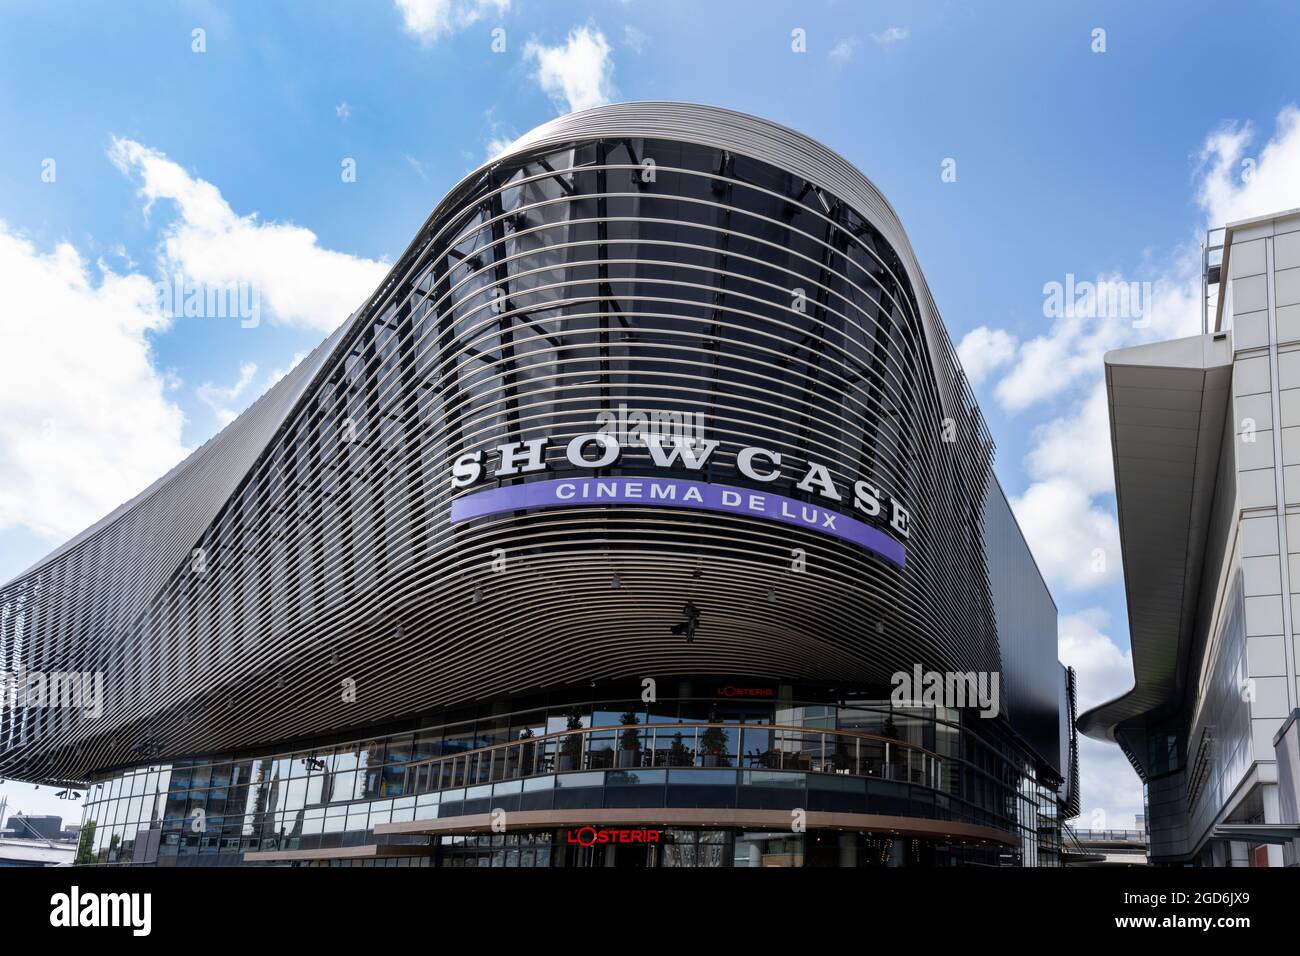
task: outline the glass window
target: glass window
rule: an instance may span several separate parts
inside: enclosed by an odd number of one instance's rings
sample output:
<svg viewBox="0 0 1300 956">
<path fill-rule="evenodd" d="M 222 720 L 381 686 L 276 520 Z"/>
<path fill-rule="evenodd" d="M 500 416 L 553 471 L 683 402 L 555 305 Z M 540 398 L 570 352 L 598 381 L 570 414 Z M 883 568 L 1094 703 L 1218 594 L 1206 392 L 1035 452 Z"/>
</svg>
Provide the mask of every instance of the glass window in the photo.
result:
<svg viewBox="0 0 1300 956">
<path fill-rule="evenodd" d="M 707 770 L 685 769 L 673 769 L 668 772 L 668 777 L 670 785 L 735 785 L 737 781 L 736 770 Z"/>
<path fill-rule="evenodd" d="M 638 769 L 636 770 L 618 770 L 610 771 L 607 775 L 607 786 L 640 786 L 663 785 L 667 779 L 667 771 L 660 769 L 656 770 Z"/>
<path fill-rule="evenodd" d="M 553 778 L 544 779 L 555 779 L 557 786 L 564 788 L 587 787 L 603 787 L 605 774 L 601 772 L 566 773 Z"/>
<path fill-rule="evenodd" d="M 347 817 L 346 829 L 350 831 L 363 830 L 367 829 L 368 822 L 369 808 L 368 804 L 360 803 L 362 804 L 355 804 L 349 807 Z"/>
<path fill-rule="evenodd" d="M 392 738 L 388 742 L 387 763 L 404 763 L 412 759 L 414 743 L 414 735 L 407 734 Z"/>
<path fill-rule="evenodd" d="M 414 740 L 412 755 L 412 759 L 419 760 L 437 757 L 442 754 L 442 732 L 438 731 L 424 731 L 417 735 Z"/>
</svg>

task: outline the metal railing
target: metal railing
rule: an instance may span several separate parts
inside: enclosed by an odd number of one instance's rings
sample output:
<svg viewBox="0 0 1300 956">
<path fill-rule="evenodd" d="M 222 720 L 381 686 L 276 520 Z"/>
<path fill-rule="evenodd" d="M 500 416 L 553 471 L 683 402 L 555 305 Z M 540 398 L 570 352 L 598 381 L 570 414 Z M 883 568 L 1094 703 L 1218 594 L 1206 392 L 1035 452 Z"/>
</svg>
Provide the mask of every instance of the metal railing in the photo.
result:
<svg viewBox="0 0 1300 956">
<path fill-rule="evenodd" d="M 954 762 L 915 744 L 861 732 L 767 724 L 697 723 L 662 725 L 625 725 L 570 729 L 415 762 L 407 765 L 403 794 L 422 793 L 565 772 L 667 768 L 737 768 L 866 776 L 923 785 L 949 794 L 955 791 Z"/>
<path fill-rule="evenodd" d="M 1071 854 L 1081 856 L 1091 856 L 1090 851 L 1082 845 L 1075 830 L 1067 823 L 1063 822 L 1061 826 L 1061 836 L 1060 851 L 1064 854 Z"/>
<path fill-rule="evenodd" d="M 1206 239 L 1201 244 L 1201 288 L 1202 334 L 1207 334 L 1211 331 L 1219 331 L 1224 293 L 1227 287 L 1227 276 L 1222 274 L 1225 247 L 1226 231 L 1223 227 L 1207 230 Z M 1211 294 L 1214 298 L 1216 321 L 1211 329 L 1210 316 Z"/>
<path fill-rule="evenodd" d="M 1072 831 L 1079 841 L 1086 842 L 1123 841 L 1145 843 L 1146 835 L 1144 831 L 1138 830 L 1097 830 L 1077 829 Z"/>
</svg>

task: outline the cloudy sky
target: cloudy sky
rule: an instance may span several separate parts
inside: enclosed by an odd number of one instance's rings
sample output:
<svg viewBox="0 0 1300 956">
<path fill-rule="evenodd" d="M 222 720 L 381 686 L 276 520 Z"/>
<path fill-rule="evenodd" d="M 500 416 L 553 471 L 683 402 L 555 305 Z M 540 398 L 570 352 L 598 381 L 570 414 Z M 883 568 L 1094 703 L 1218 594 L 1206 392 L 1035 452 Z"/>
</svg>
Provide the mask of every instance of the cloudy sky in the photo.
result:
<svg viewBox="0 0 1300 956">
<path fill-rule="evenodd" d="M 818 137 L 864 170 L 898 209 L 998 442 L 997 469 L 1060 608 L 1060 657 L 1079 671 L 1082 708 L 1126 690 L 1131 679 L 1101 361 L 1109 348 L 1199 331 L 1198 242 L 1209 225 L 1300 205 L 1300 95 L 1294 72 L 1300 17 L 1279 5 L 1250 4 L 1225 17 L 1210 3 L 959 3 L 744 2 L 476 0 L 149 4 L 88 2 L 59 8 L 16 0 L 0 7 L 0 362 L 0 579 L 6 580 L 146 485 L 230 421 L 361 303 L 450 185 L 521 133 L 559 113 L 621 99 L 687 99 L 756 113 Z M 1137 780 L 1116 748 L 1083 742 L 1084 826 L 1130 826 L 1142 803 Z M 175 275 L 257 291 L 256 319 L 170 317 L 159 305 L 158 286 Z M 1045 289 L 1072 281 L 1143 283 L 1140 316 L 1053 315 Z M 72 814 L 47 792 L 7 784 L 11 810 Z"/>
</svg>

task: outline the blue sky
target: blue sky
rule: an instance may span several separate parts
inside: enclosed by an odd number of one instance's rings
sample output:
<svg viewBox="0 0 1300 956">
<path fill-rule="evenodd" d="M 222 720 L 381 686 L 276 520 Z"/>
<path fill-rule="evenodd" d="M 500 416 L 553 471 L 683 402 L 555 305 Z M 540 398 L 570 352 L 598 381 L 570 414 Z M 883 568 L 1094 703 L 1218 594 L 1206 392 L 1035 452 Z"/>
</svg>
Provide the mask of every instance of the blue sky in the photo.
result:
<svg viewBox="0 0 1300 956">
<path fill-rule="evenodd" d="M 7 579 L 145 485 L 227 422 L 360 303 L 445 191 L 504 142 L 569 108 L 613 100 L 684 99 L 750 111 L 808 133 L 845 155 L 879 186 L 901 216 L 999 444 L 997 470 L 1051 585 L 1062 615 L 1062 658 L 1079 668 L 1085 705 L 1117 694 L 1131 678 L 1100 375 L 1104 349 L 1198 331 L 1193 245 L 1207 224 L 1300 205 L 1300 94 L 1295 77 L 1300 17 L 1285 3 L 1244 4 L 1227 17 L 1212 3 L 805 3 L 488 0 L 50 5 L 10 1 L 0 4 L 0 264 L 8 305 L 0 324 L 8 385 L 0 379 L 0 579 Z M 150 302 L 153 282 L 178 270 L 202 280 L 247 282 L 260 295 L 257 327 L 231 319 L 163 317 Z M 1150 283 L 1142 324 L 1104 315 L 1069 320 L 1044 315 L 1044 285 L 1069 277 Z M 1115 748 L 1084 745 L 1084 825 L 1126 826 L 1141 805 L 1137 781 Z M 12 809 L 58 812 L 47 792 L 6 785 Z M 955 160 L 956 181 L 942 180 L 943 161 Z M 805 33 L 806 52 L 792 50 L 794 29 Z M 504 52 L 493 52 L 493 29 L 504 30 Z M 354 160 L 355 182 L 340 174 Z"/>
</svg>

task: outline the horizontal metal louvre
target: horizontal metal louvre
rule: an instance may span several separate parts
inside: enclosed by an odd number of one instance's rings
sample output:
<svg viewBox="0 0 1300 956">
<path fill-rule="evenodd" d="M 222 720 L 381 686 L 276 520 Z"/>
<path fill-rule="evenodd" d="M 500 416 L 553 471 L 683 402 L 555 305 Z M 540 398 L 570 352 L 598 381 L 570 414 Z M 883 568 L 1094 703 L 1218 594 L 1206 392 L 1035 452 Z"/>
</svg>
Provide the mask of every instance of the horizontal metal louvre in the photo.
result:
<svg viewBox="0 0 1300 956">
<path fill-rule="evenodd" d="M 0 666 L 105 672 L 108 715 L 93 723 L 70 711 L 0 712 L 0 773 L 30 779 L 79 782 L 94 771 L 156 757 L 261 745 L 574 680 L 701 673 L 880 682 L 897 668 L 998 669 L 980 515 L 993 448 L 896 217 L 861 174 L 806 138 L 750 118 L 743 136 L 727 111 L 633 103 L 550 123 L 454 189 L 367 304 L 274 390 L 152 491 L 178 503 L 147 518 L 139 500 L 0 591 Z M 450 460 L 464 451 L 549 434 L 556 450 L 619 402 L 634 408 L 704 412 L 709 436 L 722 442 L 706 478 L 739 485 L 734 454 L 751 443 L 826 465 L 842 484 L 865 476 L 905 502 L 915 518 L 904 573 L 832 538 L 748 518 L 639 508 L 577 508 L 448 525 Z M 668 633 L 687 599 L 706 615 L 695 644 Z M 670 156 L 645 188 L 631 186 L 645 154 Z M 655 216 L 611 214 L 609 206 L 653 203 Z M 622 470 L 651 474 L 647 455 L 629 453 Z M 208 555 L 203 575 L 188 567 L 193 546 Z M 808 571 L 790 571 L 792 548 L 807 552 Z M 793 288 L 806 290 L 807 315 L 790 308 Z M 342 701 L 342 679 L 357 681 L 357 702 Z M 494 550 L 506 549 L 506 570 L 489 569 Z M 340 441 L 345 420 L 355 424 L 356 443 Z M 955 422 L 955 441 L 942 441 L 944 419 Z M 771 489 L 799 497 L 788 481 Z"/>
</svg>

